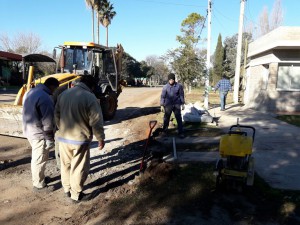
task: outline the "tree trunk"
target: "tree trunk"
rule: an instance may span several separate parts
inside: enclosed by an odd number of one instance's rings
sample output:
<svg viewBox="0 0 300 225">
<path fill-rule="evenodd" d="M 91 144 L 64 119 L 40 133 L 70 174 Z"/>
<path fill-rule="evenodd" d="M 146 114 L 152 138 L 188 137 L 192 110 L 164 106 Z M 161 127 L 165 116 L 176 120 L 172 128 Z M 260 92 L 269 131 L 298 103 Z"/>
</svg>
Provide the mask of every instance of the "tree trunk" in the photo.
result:
<svg viewBox="0 0 300 225">
<path fill-rule="evenodd" d="M 94 43 L 95 41 L 94 28 L 94 10 L 92 7 L 92 39 Z"/>
<path fill-rule="evenodd" d="M 106 28 L 106 45 L 108 48 L 108 25 Z"/>
<path fill-rule="evenodd" d="M 98 17 L 97 20 L 97 43 L 100 44 L 100 22 Z"/>
</svg>

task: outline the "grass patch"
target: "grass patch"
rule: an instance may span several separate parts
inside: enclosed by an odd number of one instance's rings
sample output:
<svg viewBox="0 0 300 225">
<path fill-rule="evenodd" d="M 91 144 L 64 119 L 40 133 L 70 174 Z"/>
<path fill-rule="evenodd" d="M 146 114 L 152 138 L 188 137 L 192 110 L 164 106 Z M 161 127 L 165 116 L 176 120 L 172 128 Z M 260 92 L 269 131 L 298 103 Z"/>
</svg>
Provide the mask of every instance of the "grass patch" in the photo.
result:
<svg viewBox="0 0 300 225">
<path fill-rule="evenodd" d="M 208 215 L 209 211 L 213 204 L 213 197 L 210 189 L 214 184 L 214 180 L 211 174 L 213 168 L 213 164 L 197 164 L 177 166 L 172 165 L 163 163 L 160 169 L 151 168 L 150 174 L 145 173 L 137 187 L 135 193 L 117 200 L 113 202 L 112 206 L 113 212 L 118 212 L 120 217 L 125 217 L 129 213 L 126 209 L 141 213 L 136 217 L 139 219 L 151 218 L 154 214 L 156 210 L 163 209 L 167 209 L 170 217 L 174 219 L 188 214 L 192 215 L 200 209 Z"/>
<path fill-rule="evenodd" d="M 185 100 L 187 104 L 190 103 L 194 103 L 198 101 L 204 103 L 204 89 L 202 88 L 195 88 L 193 89 L 192 89 L 191 93 L 189 93 L 185 92 Z M 215 105 L 216 104 L 220 104 L 220 99 L 218 91 L 216 93 L 212 91 L 210 92 L 209 93 L 209 104 L 211 104 Z M 230 104 L 233 103 L 233 93 L 229 92 L 227 96 L 226 103 L 226 104 Z"/>
<path fill-rule="evenodd" d="M 276 117 L 278 119 L 286 122 L 293 125 L 300 127 L 300 115 L 280 115 Z"/>
<path fill-rule="evenodd" d="M 206 136 L 213 137 L 218 136 L 224 134 L 224 133 L 220 128 L 216 127 L 214 123 L 210 123 L 192 122 L 183 122 L 183 126 L 185 131 L 185 135 L 187 136 L 191 136 L 196 137 L 194 136 L 199 136 L 208 137 Z M 168 130 L 168 134 L 172 136 L 177 134 L 177 122 L 173 114 L 172 113 L 171 119 L 172 123 L 174 126 L 174 128 L 169 128 Z"/>
<path fill-rule="evenodd" d="M 238 192 L 230 187 L 220 191 L 215 191 L 215 178 L 213 175 L 214 163 L 200 163 L 194 164 L 176 165 L 170 164 L 167 167 L 164 162 L 156 165 L 156 169 L 153 167 L 142 176 L 139 184 L 137 184 L 135 192 L 131 194 L 115 200 L 112 204 L 112 213 L 117 212 L 119 217 L 125 218 L 132 212 L 139 212 L 136 223 L 143 221 L 147 224 L 147 219 L 156 216 L 155 212 L 159 211 L 158 217 L 164 209 L 168 212 L 167 216 L 173 220 L 181 221 L 181 224 L 189 224 L 184 219 L 195 217 L 200 214 L 201 218 L 210 218 L 214 213 L 214 209 L 227 214 L 232 221 L 243 221 L 249 224 L 275 222 L 281 224 L 296 224 L 300 215 L 300 191 L 284 191 L 270 188 L 257 174 L 255 178 L 254 186 L 244 189 L 242 193 Z"/>
</svg>

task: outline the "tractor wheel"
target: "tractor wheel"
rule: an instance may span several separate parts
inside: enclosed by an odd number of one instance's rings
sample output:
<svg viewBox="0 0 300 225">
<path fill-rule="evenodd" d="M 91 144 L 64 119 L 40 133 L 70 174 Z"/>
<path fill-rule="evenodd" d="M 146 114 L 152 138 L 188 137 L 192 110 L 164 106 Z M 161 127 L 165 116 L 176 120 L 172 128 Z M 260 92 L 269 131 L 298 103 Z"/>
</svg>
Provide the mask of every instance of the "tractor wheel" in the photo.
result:
<svg viewBox="0 0 300 225">
<path fill-rule="evenodd" d="M 110 90 L 105 96 L 103 100 L 103 104 L 101 104 L 102 108 L 103 117 L 105 121 L 113 119 L 114 116 L 116 112 L 118 104 L 117 94 L 111 91 Z"/>
</svg>

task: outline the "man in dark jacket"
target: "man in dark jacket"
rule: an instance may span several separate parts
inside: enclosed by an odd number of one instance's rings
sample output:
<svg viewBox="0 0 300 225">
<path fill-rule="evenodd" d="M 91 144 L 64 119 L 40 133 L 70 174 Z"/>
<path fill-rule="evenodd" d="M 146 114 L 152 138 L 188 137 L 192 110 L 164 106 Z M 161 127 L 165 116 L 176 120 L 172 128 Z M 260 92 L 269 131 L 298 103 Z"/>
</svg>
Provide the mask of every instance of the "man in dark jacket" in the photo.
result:
<svg viewBox="0 0 300 225">
<path fill-rule="evenodd" d="M 46 80 L 44 84 L 39 84 L 34 88 L 31 89 L 25 96 L 23 104 L 23 110 L 22 114 L 23 124 L 23 131 L 24 135 L 28 140 L 32 148 L 31 170 L 32 174 L 33 188 L 34 191 L 49 190 L 49 189 L 45 181 L 45 169 L 46 165 L 49 155 L 49 151 L 54 148 L 54 104 L 53 100 L 50 95 L 52 95 L 59 85 L 59 83 L 57 79 L 51 77 Z"/>
<path fill-rule="evenodd" d="M 180 138 L 184 138 L 183 128 L 182 121 L 181 113 L 181 109 L 184 110 L 184 106 L 185 102 L 184 97 L 184 93 L 183 86 L 175 81 L 175 74 L 171 73 L 168 76 L 168 82 L 163 88 L 161 95 L 160 103 L 161 107 L 161 111 L 164 112 L 163 131 L 164 132 L 166 132 L 168 128 L 169 123 L 172 112 L 174 112 L 175 117 L 178 125 L 178 133 Z"/>
</svg>

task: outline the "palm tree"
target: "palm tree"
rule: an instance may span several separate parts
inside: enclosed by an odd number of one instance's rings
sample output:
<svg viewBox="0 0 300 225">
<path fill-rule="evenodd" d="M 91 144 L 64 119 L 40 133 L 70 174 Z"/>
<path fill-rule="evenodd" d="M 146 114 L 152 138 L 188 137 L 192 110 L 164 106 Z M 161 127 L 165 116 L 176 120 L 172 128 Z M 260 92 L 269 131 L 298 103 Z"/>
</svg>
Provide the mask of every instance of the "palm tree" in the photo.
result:
<svg viewBox="0 0 300 225">
<path fill-rule="evenodd" d="M 103 6 L 107 4 L 107 0 L 97 0 L 96 14 L 97 20 L 97 43 L 100 44 L 100 28 L 101 14 Z"/>
<path fill-rule="evenodd" d="M 114 17 L 116 14 L 116 12 L 112 10 L 114 10 L 113 4 L 112 4 L 108 1 L 106 1 L 101 8 L 101 10 L 99 12 L 100 23 L 106 28 L 106 45 L 108 48 L 108 27 L 111 23 L 111 21 Z"/>
<path fill-rule="evenodd" d="M 96 6 L 97 8 L 97 2 L 99 1 L 95 0 L 85 0 L 87 7 L 90 7 L 92 11 L 92 38 L 94 43 L 94 38 L 95 40 L 94 35 L 94 11 Z"/>
</svg>

